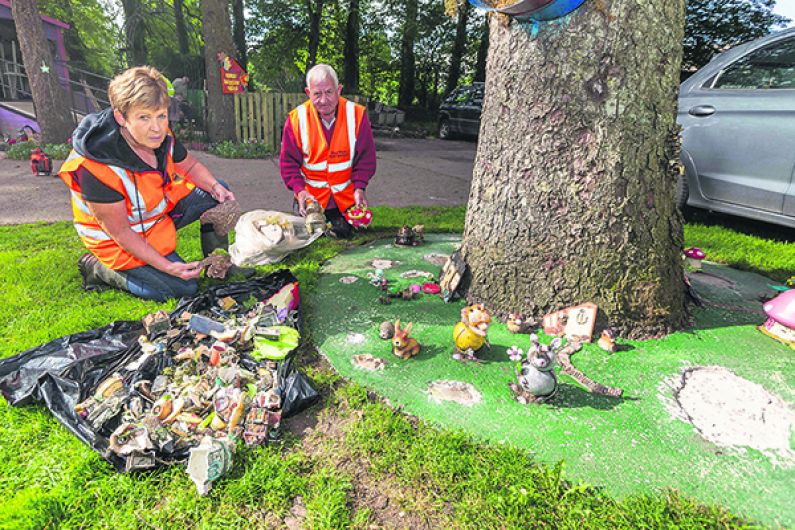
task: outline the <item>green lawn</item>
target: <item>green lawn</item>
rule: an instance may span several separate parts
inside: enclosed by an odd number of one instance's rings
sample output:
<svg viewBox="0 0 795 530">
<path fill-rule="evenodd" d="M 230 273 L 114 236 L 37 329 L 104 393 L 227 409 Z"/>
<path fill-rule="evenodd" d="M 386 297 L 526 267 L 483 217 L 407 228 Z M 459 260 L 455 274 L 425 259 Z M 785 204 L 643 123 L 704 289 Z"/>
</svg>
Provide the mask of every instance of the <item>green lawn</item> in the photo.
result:
<svg viewBox="0 0 795 530">
<path fill-rule="evenodd" d="M 0 399 L 0 528 L 252 528 L 280 526 L 299 496 L 306 511 L 305 526 L 312 528 L 422 527 L 657 528 L 753 527 L 720 507 L 702 506 L 671 490 L 657 495 L 636 495 L 617 500 L 597 488 L 567 479 L 566 462 L 553 466 L 535 464 L 530 453 L 503 445 L 486 443 L 459 431 L 440 430 L 392 409 L 362 387 L 342 380 L 307 345 L 299 358 L 325 399 L 301 421 L 316 427 L 301 435 L 286 433 L 283 445 L 238 451 L 233 472 L 221 480 L 207 497 L 199 497 L 181 466 L 133 476 L 119 474 L 64 429 L 43 407 L 12 408 Z M 9 356 L 57 337 L 104 325 L 114 320 L 136 319 L 159 308 L 170 310 L 175 303 L 145 302 L 117 292 L 83 293 L 75 263 L 83 249 L 69 223 L 0 227 L 0 357 Z M 786 245 L 710 227 L 687 226 L 687 245 L 705 248 L 710 259 L 784 279 L 795 270 L 795 257 Z M 378 230 L 360 237 L 354 244 L 391 234 L 401 224 L 423 219 L 428 231 L 461 231 L 464 208 L 375 209 Z M 283 262 L 298 276 L 305 294 L 317 286 L 319 264 L 345 249 L 348 244 L 324 238 Z M 197 226 L 181 234 L 179 252 L 186 258 L 200 258 Z M 312 340 L 313 307 L 305 305 L 307 340 Z"/>
</svg>

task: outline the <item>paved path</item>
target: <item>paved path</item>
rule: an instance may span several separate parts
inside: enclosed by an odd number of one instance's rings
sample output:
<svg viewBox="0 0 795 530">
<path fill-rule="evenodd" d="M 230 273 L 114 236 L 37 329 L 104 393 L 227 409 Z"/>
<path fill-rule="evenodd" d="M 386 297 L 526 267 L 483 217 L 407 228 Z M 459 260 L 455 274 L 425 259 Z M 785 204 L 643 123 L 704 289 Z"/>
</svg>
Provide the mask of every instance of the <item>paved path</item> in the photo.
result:
<svg viewBox="0 0 795 530">
<path fill-rule="evenodd" d="M 368 199 L 372 205 L 408 206 L 413 205 L 435 205 L 452 206 L 465 204 L 468 196 L 476 144 L 472 142 L 455 141 L 376 138 L 378 170 L 368 189 Z M 66 188 L 57 177 L 37 177 L 32 174 L 28 161 L 0 160 L 0 224 L 17 224 L 41 221 L 71 220 L 71 209 Z M 245 211 L 259 209 L 291 210 L 291 193 L 286 190 L 279 176 L 277 158 L 266 160 L 239 160 L 223 159 L 201 152 L 192 153 L 216 175 L 228 181 Z"/>
</svg>

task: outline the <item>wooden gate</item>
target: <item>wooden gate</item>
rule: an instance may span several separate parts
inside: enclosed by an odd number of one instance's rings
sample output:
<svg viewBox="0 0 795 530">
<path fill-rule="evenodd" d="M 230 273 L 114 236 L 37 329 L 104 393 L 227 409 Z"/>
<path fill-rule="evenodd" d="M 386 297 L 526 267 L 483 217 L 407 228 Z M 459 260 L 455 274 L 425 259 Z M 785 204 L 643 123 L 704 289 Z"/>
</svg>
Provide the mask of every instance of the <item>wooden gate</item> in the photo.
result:
<svg viewBox="0 0 795 530">
<path fill-rule="evenodd" d="M 236 138 L 238 142 L 252 142 L 263 143 L 275 152 L 280 149 L 283 129 L 287 115 L 292 109 L 304 102 L 307 98 L 304 93 L 294 93 L 255 92 L 249 93 L 235 94 L 234 105 Z M 345 96 L 355 102 L 366 105 L 367 99 L 359 96 Z"/>
</svg>

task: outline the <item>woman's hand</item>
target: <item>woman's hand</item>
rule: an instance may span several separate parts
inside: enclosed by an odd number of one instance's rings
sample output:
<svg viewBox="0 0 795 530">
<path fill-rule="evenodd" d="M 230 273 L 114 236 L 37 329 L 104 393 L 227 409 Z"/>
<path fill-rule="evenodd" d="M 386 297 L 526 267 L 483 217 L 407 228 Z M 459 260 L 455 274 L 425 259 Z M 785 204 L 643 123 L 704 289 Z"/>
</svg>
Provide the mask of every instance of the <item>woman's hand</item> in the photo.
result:
<svg viewBox="0 0 795 530">
<path fill-rule="evenodd" d="M 224 187 L 221 183 L 216 181 L 213 185 L 210 191 L 211 196 L 218 202 L 221 203 L 225 202 L 229 200 L 235 200 L 234 194 L 229 190 Z"/>
<path fill-rule="evenodd" d="M 197 278 L 200 276 L 202 269 L 201 263 L 197 261 L 196 261 L 186 263 L 180 262 L 173 262 L 168 266 L 168 270 L 164 271 L 171 275 L 179 278 L 183 280 L 188 280 Z"/>
</svg>

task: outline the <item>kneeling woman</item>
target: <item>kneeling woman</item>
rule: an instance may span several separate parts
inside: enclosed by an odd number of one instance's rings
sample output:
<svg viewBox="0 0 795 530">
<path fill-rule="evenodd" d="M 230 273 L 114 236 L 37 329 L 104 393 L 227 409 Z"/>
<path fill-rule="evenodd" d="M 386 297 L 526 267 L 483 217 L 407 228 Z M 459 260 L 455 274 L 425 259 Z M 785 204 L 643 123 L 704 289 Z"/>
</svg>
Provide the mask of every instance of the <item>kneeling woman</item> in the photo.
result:
<svg viewBox="0 0 795 530">
<path fill-rule="evenodd" d="M 113 78 L 107 90 L 111 108 L 86 116 L 73 134 L 73 150 L 58 174 L 71 191 L 75 228 L 89 252 L 80 257 L 78 264 L 86 290 L 114 287 L 144 298 L 161 301 L 195 294 L 201 269 L 199 262 L 185 263 L 176 252 L 176 231 L 197 220 L 203 212 L 235 197 L 233 193 L 175 139 L 168 127 L 169 94 L 163 76 L 153 67 L 134 67 Z M 212 230 L 212 225 L 201 225 L 202 250 L 206 255 L 216 248 L 226 248 L 229 241 Z"/>
</svg>

